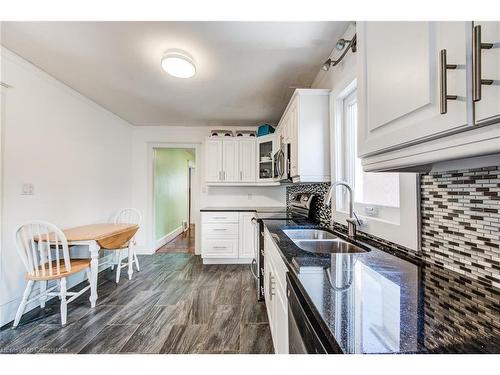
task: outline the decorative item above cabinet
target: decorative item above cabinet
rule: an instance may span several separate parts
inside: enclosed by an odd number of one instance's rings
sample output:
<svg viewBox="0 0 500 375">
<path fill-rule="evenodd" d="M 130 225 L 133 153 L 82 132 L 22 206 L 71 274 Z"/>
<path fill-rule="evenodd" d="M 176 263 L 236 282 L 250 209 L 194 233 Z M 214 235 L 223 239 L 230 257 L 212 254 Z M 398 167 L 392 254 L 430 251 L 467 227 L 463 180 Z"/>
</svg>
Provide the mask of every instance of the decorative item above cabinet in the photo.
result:
<svg viewBox="0 0 500 375">
<path fill-rule="evenodd" d="M 500 81 L 500 48 L 492 48 L 500 43 L 500 22 L 473 23 L 469 22 L 357 22 L 358 71 L 357 80 L 358 104 L 358 153 L 365 171 L 414 171 L 427 170 L 433 163 L 500 152 L 500 85 L 491 84 Z"/>
<path fill-rule="evenodd" d="M 290 144 L 290 176 L 293 182 L 330 182 L 330 141 L 329 96 L 331 90 L 321 89 L 296 89 L 279 122 L 276 133 L 279 146 L 284 143 Z"/>
</svg>

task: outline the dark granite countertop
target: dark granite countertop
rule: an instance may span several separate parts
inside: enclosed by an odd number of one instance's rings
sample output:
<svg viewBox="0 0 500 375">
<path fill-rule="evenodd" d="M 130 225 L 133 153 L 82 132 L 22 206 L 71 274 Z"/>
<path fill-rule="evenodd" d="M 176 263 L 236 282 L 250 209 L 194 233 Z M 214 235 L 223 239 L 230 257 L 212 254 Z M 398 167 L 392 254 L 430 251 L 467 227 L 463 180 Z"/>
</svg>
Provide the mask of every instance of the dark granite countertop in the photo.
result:
<svg viewBox="0 0 500 375">
<path fill-rule="evenodd" d="M 282 212 L 286 212 L 286 207 L 282 206 L 272 206 L 268 207 L 205 207 L 199 210 L 202 212 L 265 212 L 269 213 Z"/>
<path fill-rule="evenodd" d="M 292 277 L 297 283 L 319 326 L 335 348 L 339 346 L 344 353 L 500 353 L 500 291 L 454 272 L 446 270 L 439 266 L 403 256 L 396 256 L 360 242 L 370 252 L 354 254 L 314 254 L 301 250 L 282 230 L 292 228 L 319 227 L 315 225 L 298 226 L 291 221 L 263 220 L 266 227 L 272 234 Z M 333 232 L 341 237 L 341 233 Z"/>
</svg>

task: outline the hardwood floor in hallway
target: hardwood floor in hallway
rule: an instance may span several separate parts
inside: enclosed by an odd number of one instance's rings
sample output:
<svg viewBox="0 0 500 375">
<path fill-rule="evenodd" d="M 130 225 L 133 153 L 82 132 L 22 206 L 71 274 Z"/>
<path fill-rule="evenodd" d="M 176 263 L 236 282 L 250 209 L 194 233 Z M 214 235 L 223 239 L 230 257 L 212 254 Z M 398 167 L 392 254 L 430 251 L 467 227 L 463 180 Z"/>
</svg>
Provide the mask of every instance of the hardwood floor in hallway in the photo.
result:
<svg viewBox="0 0 500 375">
<path fill-rule="evenodd" d="M 192 223 L 187 231 L 174 238 L 174 239 L 157 250 L 157 253 L 186 253 L 195 254 L 195 225 Z"/>
<path fill-rule="evenodd" d="M 114 281 L 114 272 L 107 270 L 99 274 L 98 299 L 96 308 L 91 310 L 87 292 L 68 306 L 68 324 L 63 329 L 60 325 L 59 303 L 57 299 L 50 300 L 45 309 L 36 309 L 24 315 L 20 325 L 16 330 L 5 326 L 0 332 L 0 353 L 273 353 L 273 347 L 265 305 L 256 301 L 255 282 L 247 265 L 203 265 L 200 257 L 189 254 L 156 254 L 149 256 L 140 256 L 141 271 L 134 274 L 132 281 L 123 276 L 117 286 Z"/>
</svg>

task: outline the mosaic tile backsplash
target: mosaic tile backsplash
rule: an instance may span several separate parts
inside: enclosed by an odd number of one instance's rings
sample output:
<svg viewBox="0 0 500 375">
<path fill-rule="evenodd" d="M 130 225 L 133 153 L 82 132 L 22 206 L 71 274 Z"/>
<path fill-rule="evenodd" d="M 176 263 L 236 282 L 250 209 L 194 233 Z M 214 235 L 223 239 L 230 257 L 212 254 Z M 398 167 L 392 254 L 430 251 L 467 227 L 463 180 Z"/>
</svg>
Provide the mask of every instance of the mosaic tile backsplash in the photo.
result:
<svg viewBox="0 0 500 375">
<path fill-rule="evenodd" d="M 377 245 L 390 252 L 403 253 L 411 257 L 421 258 L 443 267 L 475 279 L 486 285 L 500 287 L 500 166 L 426 174 L 421 175 L 421 213 L 422 229 L 421 252 L 415 253 L 414 251 L 369 234 L 358 232 L 360 239 Z M 330 185 L 329 183 L 313 184 L 294 185 L 287 187 L 287 206 L 292 194 L 298 192 L 315 192 L 319 197 L 316 203 L 314 219 L 324 225 L 330 225 L 330 210 L 321 203 Z M 335 222 L 335 229 L 346 232 L 346 226 Z"/>
<path fill-rule="evenodd" d="M 500 180 L 500 171 L 498 166 L 486 168 L 450 171 L 445 173 L 435 173 L 421 176 L 422 247 L 423 252 L 432 257 L 435 262 L 460 273 L 472 276 L 476 279 L 500 287 Z"/>
</svg>

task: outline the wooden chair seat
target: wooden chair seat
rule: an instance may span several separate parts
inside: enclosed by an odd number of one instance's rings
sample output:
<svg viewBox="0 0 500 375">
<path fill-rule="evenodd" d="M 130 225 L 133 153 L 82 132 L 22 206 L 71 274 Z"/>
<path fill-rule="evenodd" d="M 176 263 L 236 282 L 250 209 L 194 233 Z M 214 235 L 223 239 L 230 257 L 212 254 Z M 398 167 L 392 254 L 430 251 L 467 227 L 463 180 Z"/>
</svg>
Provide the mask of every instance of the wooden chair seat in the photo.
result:
<svg viewBox="0 0 500 375">
<path fill-rule="evenodd" d="M 90 267 L 90 259 L 70 259 L 71 266 L 71 270 L 69 272 L 66 268 L 64 262 L 60 262 L 60 273 L 56 275 L 57 260 L 52 261 L 52 268 L 53 274 L 49 276 L 49 265 L 45 263 L 45 275 L 42 275 L 42 267 L 38 267 L 39 275 L 33 275 L 27 274 L 26 277 L 27 280 L 41 281 L 42 280 L 52 280 L 62 278 L 84 270 L 86 268 Z"/>
</svg>

